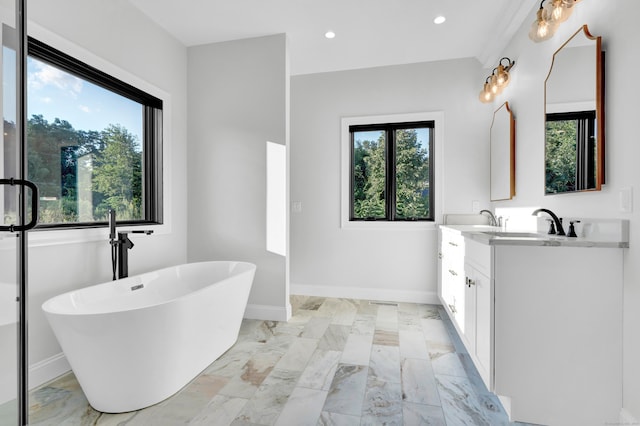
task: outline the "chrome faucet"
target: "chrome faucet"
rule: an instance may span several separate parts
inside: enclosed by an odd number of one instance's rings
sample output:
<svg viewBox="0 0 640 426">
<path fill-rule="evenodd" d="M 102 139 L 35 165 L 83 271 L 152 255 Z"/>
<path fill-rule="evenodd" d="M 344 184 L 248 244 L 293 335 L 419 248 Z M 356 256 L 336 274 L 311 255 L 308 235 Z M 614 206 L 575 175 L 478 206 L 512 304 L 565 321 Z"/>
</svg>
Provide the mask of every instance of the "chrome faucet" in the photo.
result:
<svg viewBox="0 0 640 426">
<path fill-rule="evenodd" d="M 562 219 L 560 219 L 550 210 L 542 208 L 538 209 L 536 209 L 531 215 L 536 216 L 540 213 L 547 213 L 553 220 L 555 224 L 556 230 L 558 236 L 564 236 L 566 235 L 562 224 Z"/>
<path fill-rule="evenodd" d="M 490 221 L 489 222 L 490 225 L 493 226 L 499 226 L 497 221 L 496 218 L 493 213 L 489 210 L 484 209 L 479 212 L 479 214 L 486 213 L 488 213 Z"/>
</svg>

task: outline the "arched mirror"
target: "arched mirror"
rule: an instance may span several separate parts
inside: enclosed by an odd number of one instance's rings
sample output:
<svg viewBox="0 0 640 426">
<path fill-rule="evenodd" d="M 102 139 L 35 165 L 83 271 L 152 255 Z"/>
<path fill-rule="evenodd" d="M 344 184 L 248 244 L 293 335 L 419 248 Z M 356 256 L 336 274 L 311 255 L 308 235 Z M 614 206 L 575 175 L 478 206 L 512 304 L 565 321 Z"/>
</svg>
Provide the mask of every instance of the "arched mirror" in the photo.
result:
<svg viewBox="0 0 640 426">
<path fill-rule="evenodd" d="M 491 201 L 507 200 L 512 198 L 515 194 L 515 121 L 507 101 L 501 106 L 494 113 L 490 134 L 490 160 L 491 180 L 490 191 Z"/>
<path fill-rule="evenodd" d="M 570 192 L 600 190 L 605 178 L 604 167 L 604 55 L 601 46 L 601 37 L 593 37 L 585 24 L 565 42 L 555 53 L 545 85 L 545 194 L 554 194 Z"/>
</svg>

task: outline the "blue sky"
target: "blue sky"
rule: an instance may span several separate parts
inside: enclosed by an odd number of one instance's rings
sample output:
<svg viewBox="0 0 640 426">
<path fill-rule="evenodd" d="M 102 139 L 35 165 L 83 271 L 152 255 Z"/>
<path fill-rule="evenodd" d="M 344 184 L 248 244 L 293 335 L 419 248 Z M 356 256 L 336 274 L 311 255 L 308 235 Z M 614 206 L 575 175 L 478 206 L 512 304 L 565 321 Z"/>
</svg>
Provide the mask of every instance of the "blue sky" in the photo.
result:
<svg viewBox="0 0 640 426">
<path fill-rule="evenodd" d="M 35 115 L 43 115 L 46 120 L 51 122 L 56 118 L 67 121 L 77 130 L 93 130 L 100 131 L 112 124 L 118 124 L 124 127 L 141 141 L 142 133 L 142 116 L 143 110 L 141 105 L 124 97 L 117 95 L 89 82 L 80 79 L 68 73 L 29 57 L 27 66 L 28 72 L 28 117 Z M 11 98 L 12 90 L 7 90 L 6 85 L 11 86 L 16 81 L 8 81 L 5 77 L 3 94 L 4 98 L 4 119 L 15 122 L 15 97 Z M 4 76 L 15 75 L 15 53 L 5 48 L 3 58 Z"/>
</svg>

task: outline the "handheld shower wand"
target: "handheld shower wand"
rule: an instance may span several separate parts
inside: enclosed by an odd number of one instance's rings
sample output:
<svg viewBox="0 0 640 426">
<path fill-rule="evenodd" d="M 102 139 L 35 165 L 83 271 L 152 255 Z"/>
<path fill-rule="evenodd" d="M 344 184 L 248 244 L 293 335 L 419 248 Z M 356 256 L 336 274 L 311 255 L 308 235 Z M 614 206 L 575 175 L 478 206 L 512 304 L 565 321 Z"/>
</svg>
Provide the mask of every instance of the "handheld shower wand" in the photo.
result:
<svg viewBox="0 0 640 426">
<path fill-rule="evenodd" d="M 116 214 L 115 210 L 109 209 L 108 213 L 109 229 L 110 233 L 109 234 L 109 238 L 111 242 L 115 240 L 116 238 Z"/>
<path fill-rule="evenodd" d="M 111 246 L 111 253 L 113 280 L 116 280 L 117 258 L 117 252 L 118 248 L 116 238 L 116 211 L 111 208 L 108 212 L 109 234 L 109 242 Z"/>
</svg>

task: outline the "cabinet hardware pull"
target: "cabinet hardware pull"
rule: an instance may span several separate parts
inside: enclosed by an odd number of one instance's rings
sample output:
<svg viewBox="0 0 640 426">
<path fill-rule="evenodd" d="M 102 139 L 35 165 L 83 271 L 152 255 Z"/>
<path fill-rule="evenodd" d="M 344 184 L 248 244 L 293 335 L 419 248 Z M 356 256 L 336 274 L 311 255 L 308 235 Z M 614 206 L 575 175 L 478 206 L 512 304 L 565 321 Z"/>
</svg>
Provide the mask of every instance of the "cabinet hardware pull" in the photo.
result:
<svg viewBox="0 0 640 426">
<path fill-rule="evenodd" d="M 466 282 L 469 288 L 471 288 L 471 286 L 476 284 L 475 281 L 467 277 L 466 278 Z"/>
<path fill-rule="evenodd" d="M 450 274 L 451 274 L 455 276 L 459 275 L 453 270 L 449 269 Z"/>
<path fill-rule="evenodd" d="M 459 245 L 453 242 L 449 242 L 449 245 L 457 247 Z"/>
<path fill-rule="evenodd" d="M 450 304 L 448 305 L 452 313 L 455 313 L 453 314 L 457 313 L 457 311 L 455 307 L 455 305 Z"/>
<path fill-rule="evenodd" d="M 442 253 L 440 251 L 438 254 L 438 259 L 442 259 L 443 257 Z"/>
</svg>

